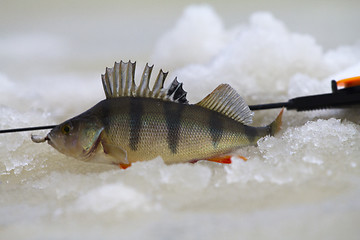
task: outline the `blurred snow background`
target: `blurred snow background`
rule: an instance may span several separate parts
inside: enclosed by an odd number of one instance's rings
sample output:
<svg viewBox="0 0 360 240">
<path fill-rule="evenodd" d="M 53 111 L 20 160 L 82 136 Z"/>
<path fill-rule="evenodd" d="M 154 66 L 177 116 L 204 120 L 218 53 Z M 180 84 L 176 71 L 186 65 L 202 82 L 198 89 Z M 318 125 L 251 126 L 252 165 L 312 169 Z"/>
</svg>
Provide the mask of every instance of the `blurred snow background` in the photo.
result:
<svg viewBox="0 0 360 240">
<path fill-rule="evenodd" d="M 249 157 L 247 163 L 237 158 L 228 166 L 205 162 L 165 166 L 160 159 L 137 164 L 124 171 L 112 166 L 83 163 L 64 156 L 45 144 L 33 144 L 28 133 L 0 135 L 0 239 L 6 239 L 117 238 L 132 239 L 257 239 L 261 238 L 322 239 L 358 239 L 360 217 L 360 161 L 360 108 L 353 109 L 305 112 L 285 112 L 283 130 L 275 137 L 267 137 L 258 142 L 258 147 L 241 148 L 237 153 Z M 357 29 L 359 3 L 339 1 L 315 1 L 289 2 L 280 0 L 255 2 L 233 1 L 211 2 L 200 5 L 193 1 L 170 2 L 122 1 L 66 1 L 59 2 L 37 1 L 0 1 L 0 129 L 58 123 L 87 109 L 104 98 L 99 75 L 116 60 L 136 60 L 138 76 L 146 62 L 155 64 L 154 76 L 159 69 L 170 70 L 170 78 L 177 76 L 187 90 L 190 101 L 197 102 L 220 83 L 230 83 L 251 104 L 278 101 L 302 95 L 330 92 L 330 80 L 360 75 L 360 33 Z M 278 110 L 255 112 L 255 125 L 267 124 L 274 119 Z"/>
</svg>

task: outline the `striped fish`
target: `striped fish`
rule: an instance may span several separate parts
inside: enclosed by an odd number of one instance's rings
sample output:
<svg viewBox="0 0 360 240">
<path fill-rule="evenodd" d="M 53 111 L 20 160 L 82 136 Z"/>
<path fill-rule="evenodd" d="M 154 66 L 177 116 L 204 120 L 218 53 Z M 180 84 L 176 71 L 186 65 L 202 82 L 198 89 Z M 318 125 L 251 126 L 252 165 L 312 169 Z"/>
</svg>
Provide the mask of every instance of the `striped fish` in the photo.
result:
<svg viewBox="0 0 360 240">
<path fill-rule="evenodd" d="M 229 158 L 225 154 L 244 146 L 255 144 L 261 138 L 267 135 L 273 135 L 279 130 L 281 123 L 282 111 L 272 124 L 264 127 L 254 127 L 246 125 L 252 122 L 252 113 L 244 101 L 235 90 L 226 84 L 219 85 L 216 89 L 197 104 L 189 104 L 181 84 L 175 78 L 168 88 L 164 88 L 164 82 L 167 74 L 160 70 L 152 89 L 148 87 L 153 66 L 146 65 L 138 87 L 135 83 L 135 63 L 116 62 L 113 68 L 107 68 L 102 80 L 106 98 L 85 112 L 57 126 L 44 138 L 33 137 L 33 142 L 47 142 L 60 152 L 81 160 L 103 162 L 118 164 L 123 167 L 128 167 L 132 162 L 151 160 L 160 155 L 165 163 L 195 162 L 202 159 L 220 162 L 229 163 Z"/>
</svg>

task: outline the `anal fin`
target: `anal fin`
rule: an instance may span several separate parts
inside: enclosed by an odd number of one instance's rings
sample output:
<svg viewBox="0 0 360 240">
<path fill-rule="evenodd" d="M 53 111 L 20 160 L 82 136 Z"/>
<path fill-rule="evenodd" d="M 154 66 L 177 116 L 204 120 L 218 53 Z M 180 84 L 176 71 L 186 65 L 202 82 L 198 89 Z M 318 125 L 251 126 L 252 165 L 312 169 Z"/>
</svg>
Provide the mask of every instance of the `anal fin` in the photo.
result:
<svg viewBox="0 0 360 240">
<path fill-rule="evenodd" d="M 228 155 L 222 155 L 224 156 L 219 156 L 207 159 L 206 160 L 208 161 L 215 162 L 223 164 L 230 164 L 232 163 L 232 159 L 231 161 L 232 156 Z M 247 158 L 243 156 L 235 156 L 239 158 L 240 158 L 245 161 L 247 161 Z"/>
<path fill-rule="evenodd" d="M 225 164 L 230 164 L 232 163 L 231 158 L 233 156 L 227 155 L 223 156 L 220 156 L 207 159 L 206 160 L 208 161 L 220 163 Z"/>
</svg>

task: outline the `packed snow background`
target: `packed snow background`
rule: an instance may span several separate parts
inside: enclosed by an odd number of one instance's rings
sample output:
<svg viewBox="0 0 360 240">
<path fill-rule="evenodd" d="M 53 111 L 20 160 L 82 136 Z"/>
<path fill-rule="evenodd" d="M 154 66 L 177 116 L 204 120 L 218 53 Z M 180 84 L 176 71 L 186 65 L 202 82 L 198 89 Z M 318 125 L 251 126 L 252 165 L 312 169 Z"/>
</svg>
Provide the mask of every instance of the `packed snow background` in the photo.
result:
<svg viewBox="0 0 360 240">
<path fill-rule="evenodd" d="M 231 166 L 205 162 L 165 165 L 160 158 L 148 162 L 136 163 L 124 171 L 114 166 L 84 163 L 62 155 L 48 145 L 32 143 L 29 132 L 0 135 L 0 239 L 61 239 L 98 238 L 123 239 L 276 239 L 280 237 L 286 239 L 355 239 L 359 236 L 360 208 L 360 108 L 301 112 L 285 111 L 282 130 L 274 137 L 265 137 L 258 142 L 258 146 L 245 147 L 236 152 Z M 230 83 L 249 104 L 283 101 L 297 96 L 331 92 L 330 81 L 360 75 L 360 42 L 355 40 L 352 45 L 343 45 L 325 50 L 313 36 L 292 31 L 285 23 L 269 12 L 254 12 L 247 20 L 226 28 L 221 17 L 210 5 L 193 5 L 186 8 L 174 25 L 160 35 L 148 56 L 142 56 L 137 59 L 137 76 L 139 77 L 146 62 L 155 64 L 153 79 L 159 69 L 170 70 L 169 80 L 177 76 L 188 92 L 188 99 L 193 103 L 201 99 L 221 83 Z M 25 33 L 0 37 L 0 129 L 59 123 L 87 109 L 104 98 L 100 77 L 106 66 L 112 66 L 114 61 L 125 60 L 121 54 L 122 46 L 111 43 L 114 51 L 92 56 L 99 60 L 91 62 L 80 55 L 67 40 L 55 35 Z M 277 115 L 279 110 L 255 112 L 254 126 L 269 124 Z M 247 157 L 247 162 L 235 157 L 240 154 Z M 18 64 L 14 66 L 6 63 L 10 59 Z M 134 46 L 135 56 L 140 56 Z M 36 132 L 45 135 L 47 131 Z"/>
</svg>

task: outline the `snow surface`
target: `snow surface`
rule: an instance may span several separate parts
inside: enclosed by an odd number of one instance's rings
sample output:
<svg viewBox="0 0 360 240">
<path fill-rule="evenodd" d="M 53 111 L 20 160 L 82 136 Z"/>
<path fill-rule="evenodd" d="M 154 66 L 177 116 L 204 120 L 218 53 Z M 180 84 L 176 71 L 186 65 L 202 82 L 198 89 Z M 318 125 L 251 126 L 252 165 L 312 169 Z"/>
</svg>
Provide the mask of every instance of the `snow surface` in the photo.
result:
<svg viewBox="0 0 360 240">
<path fill-rule="evenodd" d="M 234 153 L 233 164 L 227 165 L 205 162 L 166 165 L 159 159 L 135 164 L 124 171 L 113 166 L 80 162 L 60 154 L 46 144 L 34 144 L 30 139 L 30 133 L 0 134 L 0 239 L 120 239 L 325 239 L 355 239 L 359 236 L 360 208 L 360 108 L 353 109 L 304 112 L 285 111 L 282 131 L 274 137 L 265 137 L 255 146 L 243 148 Z M 171 70 L 170 78 L 176 76 L 183 82 L 191 102 L 198 101 L 221 83 L 229 83 L 251 104 L 277 101 L 303 95 L 330 92 L 330 79 L 360 75 L 360 45 L 343 46 L 325 51 L 312 36 L 292 32 L 283 22 L 267 12 L 253 13 L 248 20 L 230 28 L 225 28 L 221 18 L 210 5 L 189 6 L 172 29 L 159 38 L 151 59 L 155 66 L 154 73 L 160 68 Z M 81 62 L 71 51 L 66 41 L 42 34 L 25 36 L 11 36 L 0 41 L 4 60 L 11 55 L 29 65 L 27 74 L 18 72 L 14 66 L 8 71 L 0 70 L 0 129 L 57 123 L 85 110 L 103 98 L 99 75 L 105 66 L 97 66 L 90 71 L 75 71 L 73 67 L 61 74 L 62 68 L 57 64 L 40 72 L 38 63 L 52 62 L 60 58 L 60 64 L 82 67 Z M 279 110 L 256 112 L 254 125 L 259 126 L 272 122 Z M 38 52 L 45 53 L 32 62 L 32 56 Z M 240 154 L 249 158 L 246 162 L 236 157 Z M 143 64 L 140 59 L 137 73 L 141 73 Z M 28 44 L 18 49 L 23 40 Z M 108 65 L 114 64 L 110 58 Z"/>
</svg>

